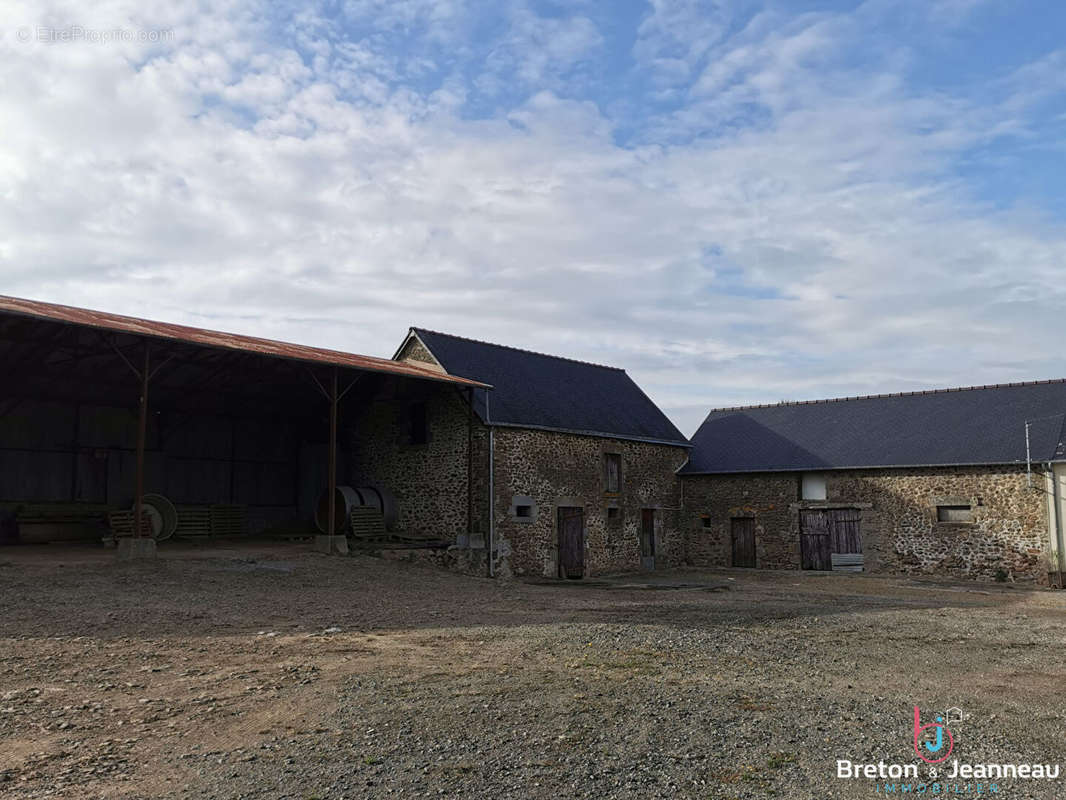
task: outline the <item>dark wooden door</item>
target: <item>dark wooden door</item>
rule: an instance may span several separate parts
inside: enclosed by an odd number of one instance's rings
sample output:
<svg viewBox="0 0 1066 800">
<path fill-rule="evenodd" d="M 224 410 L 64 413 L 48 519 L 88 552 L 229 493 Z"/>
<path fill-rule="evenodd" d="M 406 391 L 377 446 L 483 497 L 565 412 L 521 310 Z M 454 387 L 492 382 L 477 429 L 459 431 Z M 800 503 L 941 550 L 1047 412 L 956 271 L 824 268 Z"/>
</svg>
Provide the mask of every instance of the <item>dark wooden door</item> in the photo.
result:
<svg viewBox="0 0 1066 800">
<path fill-rule="evenodd" d="M 655 509 L 642 509 L 640 541 L 641 553 L 641 564 L 643 569 L 654 569 L 655 549 Z"/>
<path fill-rule="evenodd" d="M 754 568 L 756 564 L 755 531 L 755 520 L 751 518 L 734 518 L 731 523 L 732 537 L 732 566 Z"/>
<path fill-rule="evenodd" d="M 583 509 L 579 507 L 559 507 L 558 512 L 558 535 L 559 567 L 560 577 L 575 579 L 583 577 L 584 569 L 584 530 Z"/>
<path fill-rule="evenodd" d="M 828 515 L 825 510 L 817 509 L 810 509 L 800 511 L 800 527 L 801 565 L 802 569 L 819 570 L 832 570 L 831 547 L 831 540 Z"/>
<path fill-rule="evenodd" d="M 842 554 L 859 554 L 863 553 L 860 528 L 861 512 L 857 509 L 832 509 L 827 512 L 831 539 L 831 552 Z"/>
</svg>

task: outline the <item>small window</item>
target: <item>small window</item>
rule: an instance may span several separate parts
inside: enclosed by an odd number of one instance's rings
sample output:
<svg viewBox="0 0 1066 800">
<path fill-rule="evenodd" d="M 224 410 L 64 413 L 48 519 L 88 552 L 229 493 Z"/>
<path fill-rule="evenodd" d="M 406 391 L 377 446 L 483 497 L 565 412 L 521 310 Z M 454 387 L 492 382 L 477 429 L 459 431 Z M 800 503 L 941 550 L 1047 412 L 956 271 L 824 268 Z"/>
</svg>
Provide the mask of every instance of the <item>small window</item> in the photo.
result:
<svg viewBox="0 0 1066 800">
<path fill-rule="evenodd" d="M 410 444 L 416 445 L 428 443 L 428 424 L 426 403 L 422 402 L 412 404 L 409 408 L 409 420 Z"/>
<path fill-rule="evenodd" d="M 704 529 L 708 529 L 711 528 L 711 519 L 709 515 L 705 515 L 701 517 L 701 524 Z"/>
<path fill-rule="evenodd" d="M 827 500 L 827 494 L 826 475 L 819 473 L 806 473 L 802 475 L 801 486 L 801 500 Z"/>
<path fill-rule="evenodd" d="M 621 480 L 621 454 L 615 453 L 605 453 L 604 458 L 605 480 L 605 492 L 616 494 L 620 492 Z"/>
<path fill-rule="evenodd" d="M 525 495 L 513 495 L 509 510 L 509 516 L 512 521 L 517 523 L 530 524 L 535 522 L 538 512 L 538 508 L 535 501 L 532 497 Z"/>
<path fill-rule="evenodd" d="M 621 508 L 614 506 L 610 506 L 606 508 L 606 513 L 608 524 L 613 525 L 619 525 L 622 520 L 622 512 Z"/>
<path fill-rule="evenodd" d="M 968 505 L 941 505 L 937 507 L 937 518 L 939 522 L 954 523 L 973 523 L 973 515 L 972 506 Z"/>
</svg>

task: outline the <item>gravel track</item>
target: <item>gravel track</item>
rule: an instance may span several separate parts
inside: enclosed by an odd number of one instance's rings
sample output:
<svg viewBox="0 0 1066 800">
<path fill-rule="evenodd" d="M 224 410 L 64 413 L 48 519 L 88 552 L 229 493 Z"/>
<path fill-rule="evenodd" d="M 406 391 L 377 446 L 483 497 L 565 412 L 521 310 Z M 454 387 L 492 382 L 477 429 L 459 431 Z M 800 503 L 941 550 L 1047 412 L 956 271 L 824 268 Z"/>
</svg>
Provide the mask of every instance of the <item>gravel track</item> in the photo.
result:
<svg viewBox="0 0 1066 800">
<path fill-rule="evenodd" d="M 0 550 L 0 796 L 14 798 L 324 798 L 402 797 L 873 798 L 881 781 L 837 779 L 835 761 L 918 763 L 911 747 L 913 705 L 931 722 L 932 710 L 959 706 L 968 716 L 952 727 L 958 759 L 973 763 L 1066 763 L 1063 650 L 1066 596 L 1046 591 L 870 577 L 731 570 L 596 582 L 592 585 L 500 583 L 365 557 L 335 558 L 288 547 L 249 546 L 175 555 L 147 564 L 121 565 L 99 556 L 67 559 Z M 969 781 L 971 792 L 941 792 L 945 796 L 978 796 L 973 783 L 994 783 L 1005 798 L 1066 798 L 1066 780 Z"/>
</svg>

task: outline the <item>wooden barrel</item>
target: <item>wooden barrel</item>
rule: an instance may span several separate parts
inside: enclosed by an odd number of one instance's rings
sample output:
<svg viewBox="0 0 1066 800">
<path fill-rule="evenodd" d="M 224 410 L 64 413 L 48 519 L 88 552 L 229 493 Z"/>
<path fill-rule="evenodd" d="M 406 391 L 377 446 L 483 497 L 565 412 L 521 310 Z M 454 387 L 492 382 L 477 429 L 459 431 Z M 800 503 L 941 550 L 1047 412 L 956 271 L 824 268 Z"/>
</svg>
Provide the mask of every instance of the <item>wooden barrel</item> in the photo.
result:
<svg viewBox="0 0 1066 800">
<path fill-rule="evenodd" d="M 344 534 L 350 526 L 351 507 L 363 505 L 362 499 L 355 489 L 349 486 L 337 486 L 336 491 L 334 532 L 338 535 Z M 315 523 L 318 530 L 328 534 L 329 500 L 328 488 L 322 491 L 316 504 Z"/>
<path fill-rule="evenodd" d="M 335 533 L 339 535 L 347 532 L 350 526 L 351 508 L 364 506 L 377 509 L 382 515 L 387 529 L 392 530 L 396 520 L 396 505 L 393 496 L 386 490 L 371 486 L 352 487 L 348 486 L 337 486 L 335 513 Z M 328 488 L 320 494 L 316 505 L 315 522 L 318 529 L 324 533 L 328 531 Z"/>
</svg>

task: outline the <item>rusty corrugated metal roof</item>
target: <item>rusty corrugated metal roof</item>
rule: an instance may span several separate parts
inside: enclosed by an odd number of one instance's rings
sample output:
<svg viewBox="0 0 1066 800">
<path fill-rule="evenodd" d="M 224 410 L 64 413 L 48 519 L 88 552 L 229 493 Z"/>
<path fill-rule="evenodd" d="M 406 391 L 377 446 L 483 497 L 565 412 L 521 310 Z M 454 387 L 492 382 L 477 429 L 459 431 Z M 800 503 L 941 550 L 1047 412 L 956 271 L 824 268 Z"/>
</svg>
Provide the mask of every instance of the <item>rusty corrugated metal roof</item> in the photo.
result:
<svg viewBox="0 0 1066 800">
<path fill-rule="evenodd" d="M 404 362 L 229 333 L 131 317 L 68 306 L 0 295 L 0 314 L 5 313 L 106 330 L 235 351 L 257 353 L 265 356 L 377 372 L 475 387 L 491 388 L 487 384 Z"/>
</svg>

